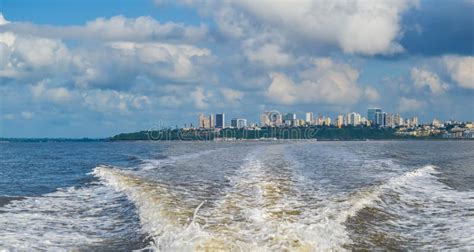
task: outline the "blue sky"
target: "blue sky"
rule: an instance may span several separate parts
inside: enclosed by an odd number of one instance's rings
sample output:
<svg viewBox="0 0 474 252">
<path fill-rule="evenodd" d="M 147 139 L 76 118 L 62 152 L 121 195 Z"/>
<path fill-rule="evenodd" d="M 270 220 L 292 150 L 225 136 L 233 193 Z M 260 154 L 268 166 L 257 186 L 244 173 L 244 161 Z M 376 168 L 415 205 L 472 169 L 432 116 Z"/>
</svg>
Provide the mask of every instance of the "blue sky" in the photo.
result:
<svg viewBox="0 0 474 252">
<path fill-rule="evenodd" d="M 72 1 L 12 1 L 0 0 L 0 137 L 107 137 L 118 133 L 149 129 L 155 125 L 178 126 L 196 124 L 198 113 L 226 113 L 226 118 L 241 117 L 257 122 L 260 113 L 266 110 L 297 113 L 300 118 L 307 110 L 332 117 L 354 111 L 365 115 L 367 107 L 378 106 L 388 112 L 399 113 L 406 117 L 417 116 L 423 121 L 442 119 L 474 120 L 474 19 L 474 3 L 468 0 L 448 1 L 302 1 L 290 3 L 283 1 Z"/>
</svg>

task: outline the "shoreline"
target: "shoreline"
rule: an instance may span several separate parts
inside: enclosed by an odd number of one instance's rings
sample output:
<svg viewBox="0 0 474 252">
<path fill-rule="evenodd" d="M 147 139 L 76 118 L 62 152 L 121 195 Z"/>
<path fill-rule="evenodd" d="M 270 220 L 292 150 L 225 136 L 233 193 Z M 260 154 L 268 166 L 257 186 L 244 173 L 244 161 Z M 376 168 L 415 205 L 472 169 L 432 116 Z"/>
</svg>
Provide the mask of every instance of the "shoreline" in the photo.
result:
<svg viewBox="0 0 474 252">
<path fill-rule="evenodd" d="M 298 142 L 352 142 L 397 141 L 473 141 L 474 139 L 470 138 L 385 138 L 369 139 L 371 138 L 363 139 L 322 139 L 312 138 L 308 139 L 294 138 L 295 139 L 289 138 L 287 139 L 283 138 L 271 139 L 273 138 L 250 139 L 229 139 L 217 138 L 210 140 L 200 140 L 178 139 L 155 140 L 149 139 L 150 140 L 138 139 L 111 139 L 107 138 L 86 140 L 82 138 L 75 139 L 73 138 L 64 139 L 60 138 L 3 138 L 0 142 L 0 144 L 11 143 L 60 143 L 73 142 L 78 143 L 85 142 L 83 143 L 98 142 L 289 142 L 293 141 Z"/>
</svg>

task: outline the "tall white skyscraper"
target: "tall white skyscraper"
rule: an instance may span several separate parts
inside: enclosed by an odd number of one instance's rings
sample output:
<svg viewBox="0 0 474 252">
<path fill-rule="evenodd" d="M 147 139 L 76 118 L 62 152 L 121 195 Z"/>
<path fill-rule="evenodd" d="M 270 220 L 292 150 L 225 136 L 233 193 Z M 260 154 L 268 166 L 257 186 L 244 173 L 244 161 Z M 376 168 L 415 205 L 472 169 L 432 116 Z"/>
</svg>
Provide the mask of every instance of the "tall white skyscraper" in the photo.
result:
<svg viewBox="0 0 474 252">
<path fill-rule="evenodd" d="M 313 112 L 307 112 L 306 115 L 305 122 L 308 124 L 313 124 Z"/>
</svg>

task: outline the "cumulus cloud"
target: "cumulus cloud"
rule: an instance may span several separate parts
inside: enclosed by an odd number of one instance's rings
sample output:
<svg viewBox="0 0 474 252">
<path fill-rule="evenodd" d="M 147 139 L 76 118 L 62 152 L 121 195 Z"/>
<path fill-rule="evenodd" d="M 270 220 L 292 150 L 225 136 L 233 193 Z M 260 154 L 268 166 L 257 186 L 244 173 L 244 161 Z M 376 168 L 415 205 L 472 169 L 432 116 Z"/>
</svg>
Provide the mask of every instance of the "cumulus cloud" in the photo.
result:
<svg viewBox="0 0 474 252">
<path fill-rule="evenodd" d="M 36 82 L 46 78 L 54 78 L 61 79 L 66 83 L 73 83 L 80 88 L 99 87 L 126 89 L 132 85 L 136 78 L 145 76 L 176 81 L 189 81 L 198 76 L 199 65 L 206 65 L 200 59 L 211 55 L 211 50 L 181 43 L 112 41 L 116 39 L 137 36 L 145 39 L 146 35 L 135 34 L 135 32 L 158 33 L 149 26 L 157 26 L 156 22 L 147 18 L 128 19 L 121 16 L 109 19 L 99 19 L 87 24 L 87 31 L 112 40 L 104 43 L 79 43 L 74 46 L 68 45 L 61 40 L 45 37 L 47 33 L 32 32 L 31 34 L 19 32 L 10 26 L 17 23 L 5 21 L 2 15 L 0 34 L 0 78 L 6 78 L 31 82 Z M 87 33 L 76 32 L 76 36 L 87 36 Z M 72 32 L 74 27 L 60 28 Z M 165 27 L 161 27 L 161 32 L 166 31 Z M 159 37 L 149 38 L 153 40 Z M 174 33 L 171 28 L 170 33 Z"/>
<path fill-rule="evenodd" d="M 428 87 L 430 91 L 434 94 L 440 94 L 444 92 L 448 89 L 448 85 L 441 80 L 439 76 L 435 73 L 432 72 L 425 69 L 415 67 L 411 69 L 411 78 L 416 89 L 422 89 Z"/>
<path fill-rule="evenodd" d="M 142 63 L 146 65 L 142 66 L 149 70 L 147 71 L 158 76 L 165 76 L 170 78 L 183 79 L 190 78 L 195 72 L 195 65 L 193 62 L 193 57 L 201 57 L 210 56 L 211 54 L 210 50 L 198 48 L 190 45 L 181 45 L 158 43 L 145 43 L 123 42 L 113 42 L 108 44 L 112 48 L 121 52 L 123 57 L 135 57 Z"/>
<path fill-rule="evenodd" d="M 142 16 L 135 18 L 128 18 L 120 15 L 109 18 L 98 18 L 81 26 L 58 26 L 38 25 L 30 23 L 20 22 L 7 22 L 3 17 L 0 17 L 0 24 L 8 24 L 0 28 L 0 31 L 7 30 L 20 34 L 26 34 L 40 37 L 51 38 L 86 40 L 96 40 L 115 41 L 119 40 L 134 41 L 166 40 L 191 41 L 197 41 L 205 38 L 208 34 L 208 28 L 202 24 L 198 26 L 189 26 L 172 22 L 162 23 L 149 16 Z"/>
<path fill-rule="evenodd" d="M 398 111 L 401 112 L 406 112 L 413 111 L 418 112 L 427 105 L 426 104 L 426 103 L 422 101 L 415 99 L 403 97 L 401 97 L 399 101 L 398 107 Z"/>
<path fill-rule="evenodd" d="M 61 104 L 67 103 L 72 100 L 73 96 L 69 90 L 63 87 L 49 87 L 51 80 L 47 79 L 41 81 L 35 85 L 31 86 L 30 89 L 33 98 L 40 100 L 44 100 L 50 102 Z"/>
<path fill-rule="evenodd" d="M 243 99 L 244 95 L 244 93 L 240 91 L 229 88 L 223 87 L 225 88 L 221 88 L 220 91 L 222 95 L 228 103 L 235 103 L 239 102 Z"/>
<path fill-rule="evenodd" d="M 237 1 L 215 1 L 211 3 L 200 1 L 187 2 L 203 9 L 208 8 L 211 4 L 213 9 L 220 10 L 214 16 L 218 26 L 224 34 L 234 34 L 233 38 L 239 38 L 254 30 L 253 34 L 267 30 L 279 31 L 294 42 L 304 42 L 308 44 L 326 44 L 338 47 L 345 53 L 366 55 L 385 54 L 391 54 L 403 51 L 403 47 L 398 42 L 402 34 L 401 23 L 401 15 L 408 9 L 417 5 L 417 1 L 411 0 L 393 1 L 389 0 L 376 2 L 363 0 L 353 1 L 332 1 L 328 0 L 314 1 L 298 1 L 294 2 L 281 0 L 269 2 L 261 1 L 241 0 Z"/>
<path fill-rule="evenodd" d="M 28 120 L 32 119 L 34 114 L 32 112 L 28 111 L 23 111 L 18 114 L 10 114 L 12 113 L 2 115 L 0 118 L 6 120 L 12 120 L 21 119 Z M 1 18 L 0 20 L 1 22 Z"/>
<path fill-rule="evenodd" d="M 364 91 L 364 94 L 367 99 L 367 100 L 372 102 L 376 101 L 380 99 L 380 95 L 378 91 L 375 88 L 371 87 L 366 87 Z"/>
<path fill-rule="evenodd" d="M 470 89 L 474 89 L 474 56 L 459 57 L 461 56 L 445 56 L 442 60 L 447 71 L 450 77 L 456 82 L 459 87 Z"/>
<path fill-rule="evenodd" d="M 303 71 L 299 73 L 301 83 L 296 83 L 289 77 L 283 73 L 276 72 L 271 74 L 272 81 L 266 91 L 266 96 L 271 100 L 277 103 L 288 105 L 297 104 L 322 104 L 343 105 L 352 104 L 358 101 L 362 93 L 356 82 L 359 75 L 358 71 L 353 68 L 349 65 L 342 63 L 336 63 L 332 60 L 328 58 L 314 59 L 314 67 Z"/>
<path fill-rule="evenodd" d="M 0 66 L 2 67 L 0 70 L 0 77 L 19 78 L 31 75 L 46 75 L 46 71 L 63 71 L 69 64 L 71 57 L 71 55 L 67 47 L 59 40 L 35 37 L 26 35 L 27 36 L 22 36 L 9 32 L 0 33 Z"/>
<path fill-rule="evenodd" d="M 194 107 L 198 109 L 204 109 L 208 108 L 208 101 L 212 94 L 208 93 L 206 93 L 202 87 L 196 87 L 195 90 L 190 93 L 192 99 L 194 104 Z"/>
<path fill-rule="evenodd" d="M 82 105 L 94 111 L 101 112 L 112 112 L 127 113 L 131 110 L 138 110 L 146 108 L 151 104 L 151 99 L 147 96 L 141 95 L 137 95 L 125 92 L 121 92 L 113 90 L 103 90 L 95 89 L 93 90 L 89 90 L 81 94 L 82 101 Z"/>
<path fill-rule="evenodd" d="M 293 62 L 292 56 L 282 51 L 279 45 L 273 44 L 266 44 L 261 47 L 254 50 L 246 48 L 245 54 L 250 61 L 256 63 L 260 63 L 264 65 L 272 67 L 277 66 L 287 66 Z"/>
<path fill-rule="evenodd" d="M 10 23 L 10 22 L 5 19 L 2 12 L 1 14 L 0 12 L 0 25 L 4 25 Z"/>
</svg>

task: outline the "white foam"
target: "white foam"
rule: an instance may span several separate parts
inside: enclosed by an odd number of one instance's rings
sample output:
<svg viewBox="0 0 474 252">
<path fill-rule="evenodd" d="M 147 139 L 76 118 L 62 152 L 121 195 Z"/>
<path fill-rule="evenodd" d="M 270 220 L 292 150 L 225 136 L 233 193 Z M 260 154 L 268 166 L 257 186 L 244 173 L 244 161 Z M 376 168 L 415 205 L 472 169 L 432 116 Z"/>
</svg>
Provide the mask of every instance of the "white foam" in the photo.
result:
<svg viewBox="0 0 474 252">
<path fill-rule="evenodd" d="M 138 209 L 143 232 L 150 234 L 154 242 L 150 247 L 162 251 L 216 250 L 272 251 L 277 250 L 307 250 L 312 251 L 345 250 L 345 246 L 352 243 L 346 224 L 348 218 L 355 216 L 365 207 L 387 208 L 406 218 L 413 218 L 412 213 L 404 213 L 407 204 L 432 198 L 439 199 L 423 206 L 430 214 L 441 209 L 435 203 L 454 201 L 463 207 L 473 206 L 471 197 L 455 191 L 438 181 L 434 175 L 439 172 L 432 166 L 426 166 L 386 180 L 379 185 L 363 188 L 358 191 L 341 193 L 333 195 L 329 192 L 317 191 L 313 201 L 300 199 L 299 195 L 306 184 L 301 182 L 301 177 L 291 169 L 275 170 L 266 163 L 267 152 L 273 154 L 281 152 L 281 147 L 267 146 L 250 153 L 236 174 L 230 177 L 230 186 L 226 191 L 225 196 L 207 207 L 186 204 L 186 200 L 165 185 L 149 181 L 130 171 L 123 171 L 108 167 L 97 167 L 94 171 L 95 175 L 117 190 L 125 193 Z M 427 214 L 420 216 L 420 220 L 440 224 L 452 224 L 448 236 L 460 244 L 472 244 L 473 225 L 471 220 L 455 221 L 456 215 L 450 214 L 434 219 Z M 389 192 L 399 193 L 402 202 L 401 206 L 383 206 L 382 197 Z M 425 235 L 427 243 L 435 238 L 421 231 L 410 235 Z M 445 248 L 438 242 L 433 246 L 426 246 L 421 248 Z M 404 226 L 401 221 L 395 225 Z"/>
<path fill-rule="evenodd" d="M 201 226 L 193 221 L 195 214 L 195 209 L 184 204 L 179 195 L 174 193 L 165 186 L 144 179 L 129 172 L 110 167 L 100 166 L 94 169 L 93 174 L 97 176 L 101 179 L 109 186 L 121 192 L 124 192 L 127 196 L 137 207 L 139 214 L 142 231 L 147 234 L 154 240 L 150 247 L 161 251 L 174 251 L 191 250 L 195 248 L 197 239 L 209 236 L 199 227 Z"/>
<path fill-rule="evenodd" d="M 131 233 L 135 227 L 121 213 L 125 205 L 118 202 L 124 197 L 119 193 L 113 192 L 103 186 L 96 185 L 91 187 L 78 189 L 72 188 L 64 189 L 38 197 L 29 197 L 25 199 L 11 202 L 0 209 L 0 248 L 11 250 L 58 250 L 78 248 L 108 241 L 112 241 Z"/>
<path fill-rule="evenodd" d="M 399 204 L 383 205 L 385 211 L 388 211 L 399 216 L 398 219 L 389 223 L 394 227 L 403 230 L 402 236 L 404 235 L 418 238 L 422 249 L 474 249 L 474 218 L 468 209 L 474 209 L 474 198 L 470 192 L 457 191 L 439 181 L 435 175 L 440 173 L 436 167 L 432 166 L 426 166 L 389 181 L 383 188 L 394 192 L 399 195 Z M 406 228 L 407 220 L 413 225 L 418 225 L 416 229 L 410 228 Z"/>
</svg>

